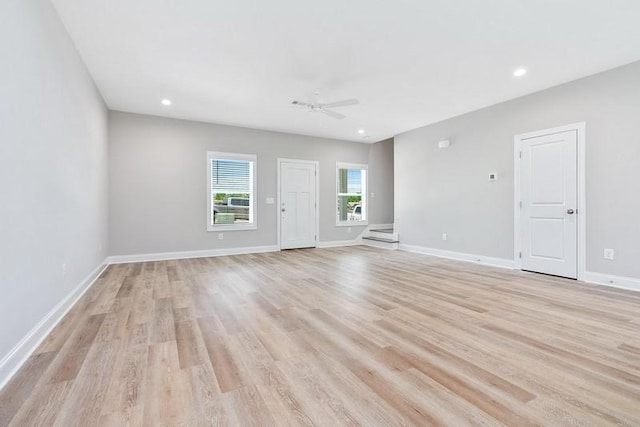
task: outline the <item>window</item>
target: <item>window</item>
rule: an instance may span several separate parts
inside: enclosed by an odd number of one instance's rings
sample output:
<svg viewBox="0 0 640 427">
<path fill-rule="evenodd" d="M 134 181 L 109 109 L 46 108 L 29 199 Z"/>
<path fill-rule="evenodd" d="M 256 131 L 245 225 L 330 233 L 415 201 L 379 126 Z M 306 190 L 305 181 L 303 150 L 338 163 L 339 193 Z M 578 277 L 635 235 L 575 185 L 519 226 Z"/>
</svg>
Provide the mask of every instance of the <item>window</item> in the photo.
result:
<svg viewBox="0 0 640 427">
<path fill-rule="evenodd" d="M 255 155 L 207 152 L 208 186 L 207 202 L 208 206 L 208 230 L 232 230 L 255 229 L 256 225 L 255 217 L 256 159 Z"/>
<path fill-rule="evenodd" d="M 367 165 L 337 163 L 337 214 L 336 225 L 367 225 Z"/>
</svg>

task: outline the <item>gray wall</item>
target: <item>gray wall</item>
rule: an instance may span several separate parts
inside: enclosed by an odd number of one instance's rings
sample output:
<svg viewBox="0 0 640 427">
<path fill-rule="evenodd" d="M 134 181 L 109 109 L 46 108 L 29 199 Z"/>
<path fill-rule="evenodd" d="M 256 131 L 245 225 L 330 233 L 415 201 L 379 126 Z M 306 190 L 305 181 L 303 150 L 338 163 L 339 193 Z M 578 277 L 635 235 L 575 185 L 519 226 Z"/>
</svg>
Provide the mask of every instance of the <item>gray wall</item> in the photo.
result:
<svg viewBox="0 0 640 427">
<path fill-rule="evenodd" d="M 0 285 L 2 293 L 0 300 L 0 360 L 94 269 L 105 259 L 107 246 L 107 113 L 102 101 L 49 0 L 11 0 L 0 2 L 0 50 L 1 54 L 0 79 L 2 86 L 0 101 L 0 196 L 2 200 L 0 211 Z M 62 271 L 62 263 L 67 263 L 66 275 Z"/>
<path fill-rule="evenodd" d="M 640 117 L 640 62 L 629 65 L 398 135 L 395 140 L 395 219 L 401 242 L 406 244 L 509 259 L 513 259 L 513 167 L 514 135 L 583 121 L 586 125 L 587 271 L 640 278 L 640 136 L 637 123 Z M 605 261 L 602 257 L 604 247 L 615 249 L 615 261 Z M 450 138 L 452 144 L 449 149 L 437 149 L 437 141 Z M 496 182 L 487 182 L 489 172 L 498 172 L 500 179 Z M 448 233 L 448 241 L 441 241 L 442 232 Z"/>
<path fill-rule="evenodd" d="M 355 239 L 364 227 L 352 227 L 350 234 L 347 227 L 335 227 L 335 169 L 337 161 L 382 164 L 377 154 L 370 160 L 371 145 L 219 125 L 117 112 L 109 112 L 109 140 L 110 254 L 121 255 L 264 246 L 277 244 L 277 205 L 266 205 L 265 197 L 277 198 L 277 157 L 319 161 L 320 242 Z M 206 151 L 257 154 L 258 230 L 226 231 L 223 240 L 217 240 L 218 232 L 206 232 Z M 387 212 L 371 212 L 372 217 L 389 218 L 392 207 L 386 206 Z M 389 188 L 383 188 L 381 193 L 388 193 Z M 369 187 L 374 192 L 376 184 Z M 380 149 L 380 156 L 387 151 Z"/>
<path fill-rule="evenodd" d="M 389 139 L 371 145 L 368 167 L 370 176 L 369 181 L 370 190 L 369 191 L 370 224 L 393 224 L 394 204 L 394 143 L 393 139 Z M 371 197 L 373 192 L 374 197 Z"/>
</svg>

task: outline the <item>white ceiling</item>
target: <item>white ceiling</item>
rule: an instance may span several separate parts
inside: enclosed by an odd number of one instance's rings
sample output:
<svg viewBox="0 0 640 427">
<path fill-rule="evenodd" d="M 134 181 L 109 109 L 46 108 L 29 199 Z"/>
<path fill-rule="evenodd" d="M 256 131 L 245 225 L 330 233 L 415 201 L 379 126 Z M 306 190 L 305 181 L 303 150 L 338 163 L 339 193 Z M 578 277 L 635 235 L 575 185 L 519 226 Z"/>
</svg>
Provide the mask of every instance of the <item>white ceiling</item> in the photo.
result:
<svg viewBox="0 0 640 427">
<path fill-rule="evenodd" d="M 319 0 L 52 0 L 111 110 L 117 110 L 358 141 L 374 142 L 408 130 L 640 59 L 640 0 Z M 340 121 L 321 114 L 312 114 L 291 105 L 292 99 L 306 100 L 318 89 L 324 102 L 358 97 L 360 105 L 335 109 L 348 117 Z M 520 65 L 529 70 L 525 77 L 517 80 L 511 72 Z M 159 103 L 164 97 L 173 100 L 172 107 L 164 107 Z M 363 127 L 370 138 L 364 139 L 356 131 Z"/>
</svg>

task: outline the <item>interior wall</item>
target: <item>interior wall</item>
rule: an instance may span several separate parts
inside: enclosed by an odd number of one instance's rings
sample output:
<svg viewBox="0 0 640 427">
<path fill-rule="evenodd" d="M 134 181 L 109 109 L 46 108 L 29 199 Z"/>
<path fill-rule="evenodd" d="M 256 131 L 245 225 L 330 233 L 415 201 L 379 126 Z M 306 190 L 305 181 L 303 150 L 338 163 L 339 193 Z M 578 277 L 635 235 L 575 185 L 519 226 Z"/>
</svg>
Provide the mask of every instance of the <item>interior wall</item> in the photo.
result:
<svg viewBox="0 0 640 427">
<path fill-rule="evenodd" d="M 369 160 L 369 192 L 370 224 L 393 224 L 394 218 L 394 141 L 392 138 L 371 145 Z"/>
<path fill-rule="evenodd" d="M 0 213 L 0 285 L 2 292 L 0 305 L 0 376 L 4 376 L 11 367 L 5 364 L 12 349 L 59 303 L 105 260 L 107 252 L 107 113 L 103 102 L 49 0 L 9 0 L 0 2 L 0 51 L 2 55 L 0 70 L 1 93 L 0 100 L 0 194 L 2 199 Z"/>
<path fill-rule="evenodd" d="M 326 242 L 353 240 L 364 230 L 362 226 L 336 227 L 336 162 L 369 163 L 371 145 L 351 142 L 212 124 L 110 111 L 109 115 L 110 223 L 110 254 L 115 255 L 140 254 L 253 247 L 277 245 L 277 204 L 267 205 L 265 199 L 269 197 L 277 198 L 277 158 L 284 158 L 319 161 L 319 241 Z M 206 209 L 206 151 L 257 154 L 257 230 L 225 231 L 223 240 L 218 239 L 218 231 L 208 232 Z M 373 158 L 376 165 L 385 163 L 378 158 L 390 149 L 382 148 Z M 371 211 L 372 218 L 389 218 L 389 213 Z M 370 190 L 375 191 L 377 184 L 370 185 Z M 388 193 L 388 189 L 383 189 L 381 194 Z"/>
<path fill-rule="evenodd" d="M 637 217 L 640 210 L 640 167 L 640 133 L 636 130 L 640 111 L 640 61 L 632 64 L 401 134 L 395 137 L 395 222 L 403 244 L 509 259 L 513 258 L 513 228 L 514 186 L 513 171 L 514 135 L 579 122 L 586 122 L 586 165 L 587 271 L 636 278 L 640 278 L 640 222 Z M 615 261 L 603 260 L 603 248 L 614 248 Z M 449 138 L 452 147 L 438 150 L 437 142 Z M 496 171 L 500 177 L 497 182 L 488 182 L 488 175 Z M 448 241 L 442 241 L 442 233 L 447 233 Z"/>
</svg>

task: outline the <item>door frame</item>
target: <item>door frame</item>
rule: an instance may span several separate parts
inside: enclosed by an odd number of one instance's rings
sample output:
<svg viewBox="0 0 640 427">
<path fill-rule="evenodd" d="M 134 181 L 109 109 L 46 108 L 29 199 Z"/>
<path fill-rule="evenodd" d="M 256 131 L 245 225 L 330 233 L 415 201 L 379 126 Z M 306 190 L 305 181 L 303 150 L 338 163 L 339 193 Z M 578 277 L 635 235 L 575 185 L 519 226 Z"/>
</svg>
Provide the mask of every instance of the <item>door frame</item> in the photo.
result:
<svg viewBox="0 0 640 427">
<path fill-rule="evenodd" d="M 521 168 L 520 155 L 523 141 L 533 138 L 575 130 L 577 134 L 577 210 L 576 214 L 577 228 L 577 280 L 584 280 L 586 268 L 586 190 L 585 184 L 586 180 L 586 122 L 581 122 L 562 126 L 514 135 L 514 269 L 522 270 L 522 264 L 520 256 L 522 248 L 521 227 Z"/>
<path fill-rule="evenodd" d="M 283 158 L 277 158 L 277 242 L 278 250 L 282 250 L 281 245 L 281 169 L 282 163 L 288 162 L 293 163 L 311 164 L 315 166 L 315 214 L 316 218 L 315 225 L 315 247 L 317 248 L 320 237 L 319 232 L 319 208 L 320 204 L 319 181 L 319 161 L 306 160 Z"/>
</svg>

